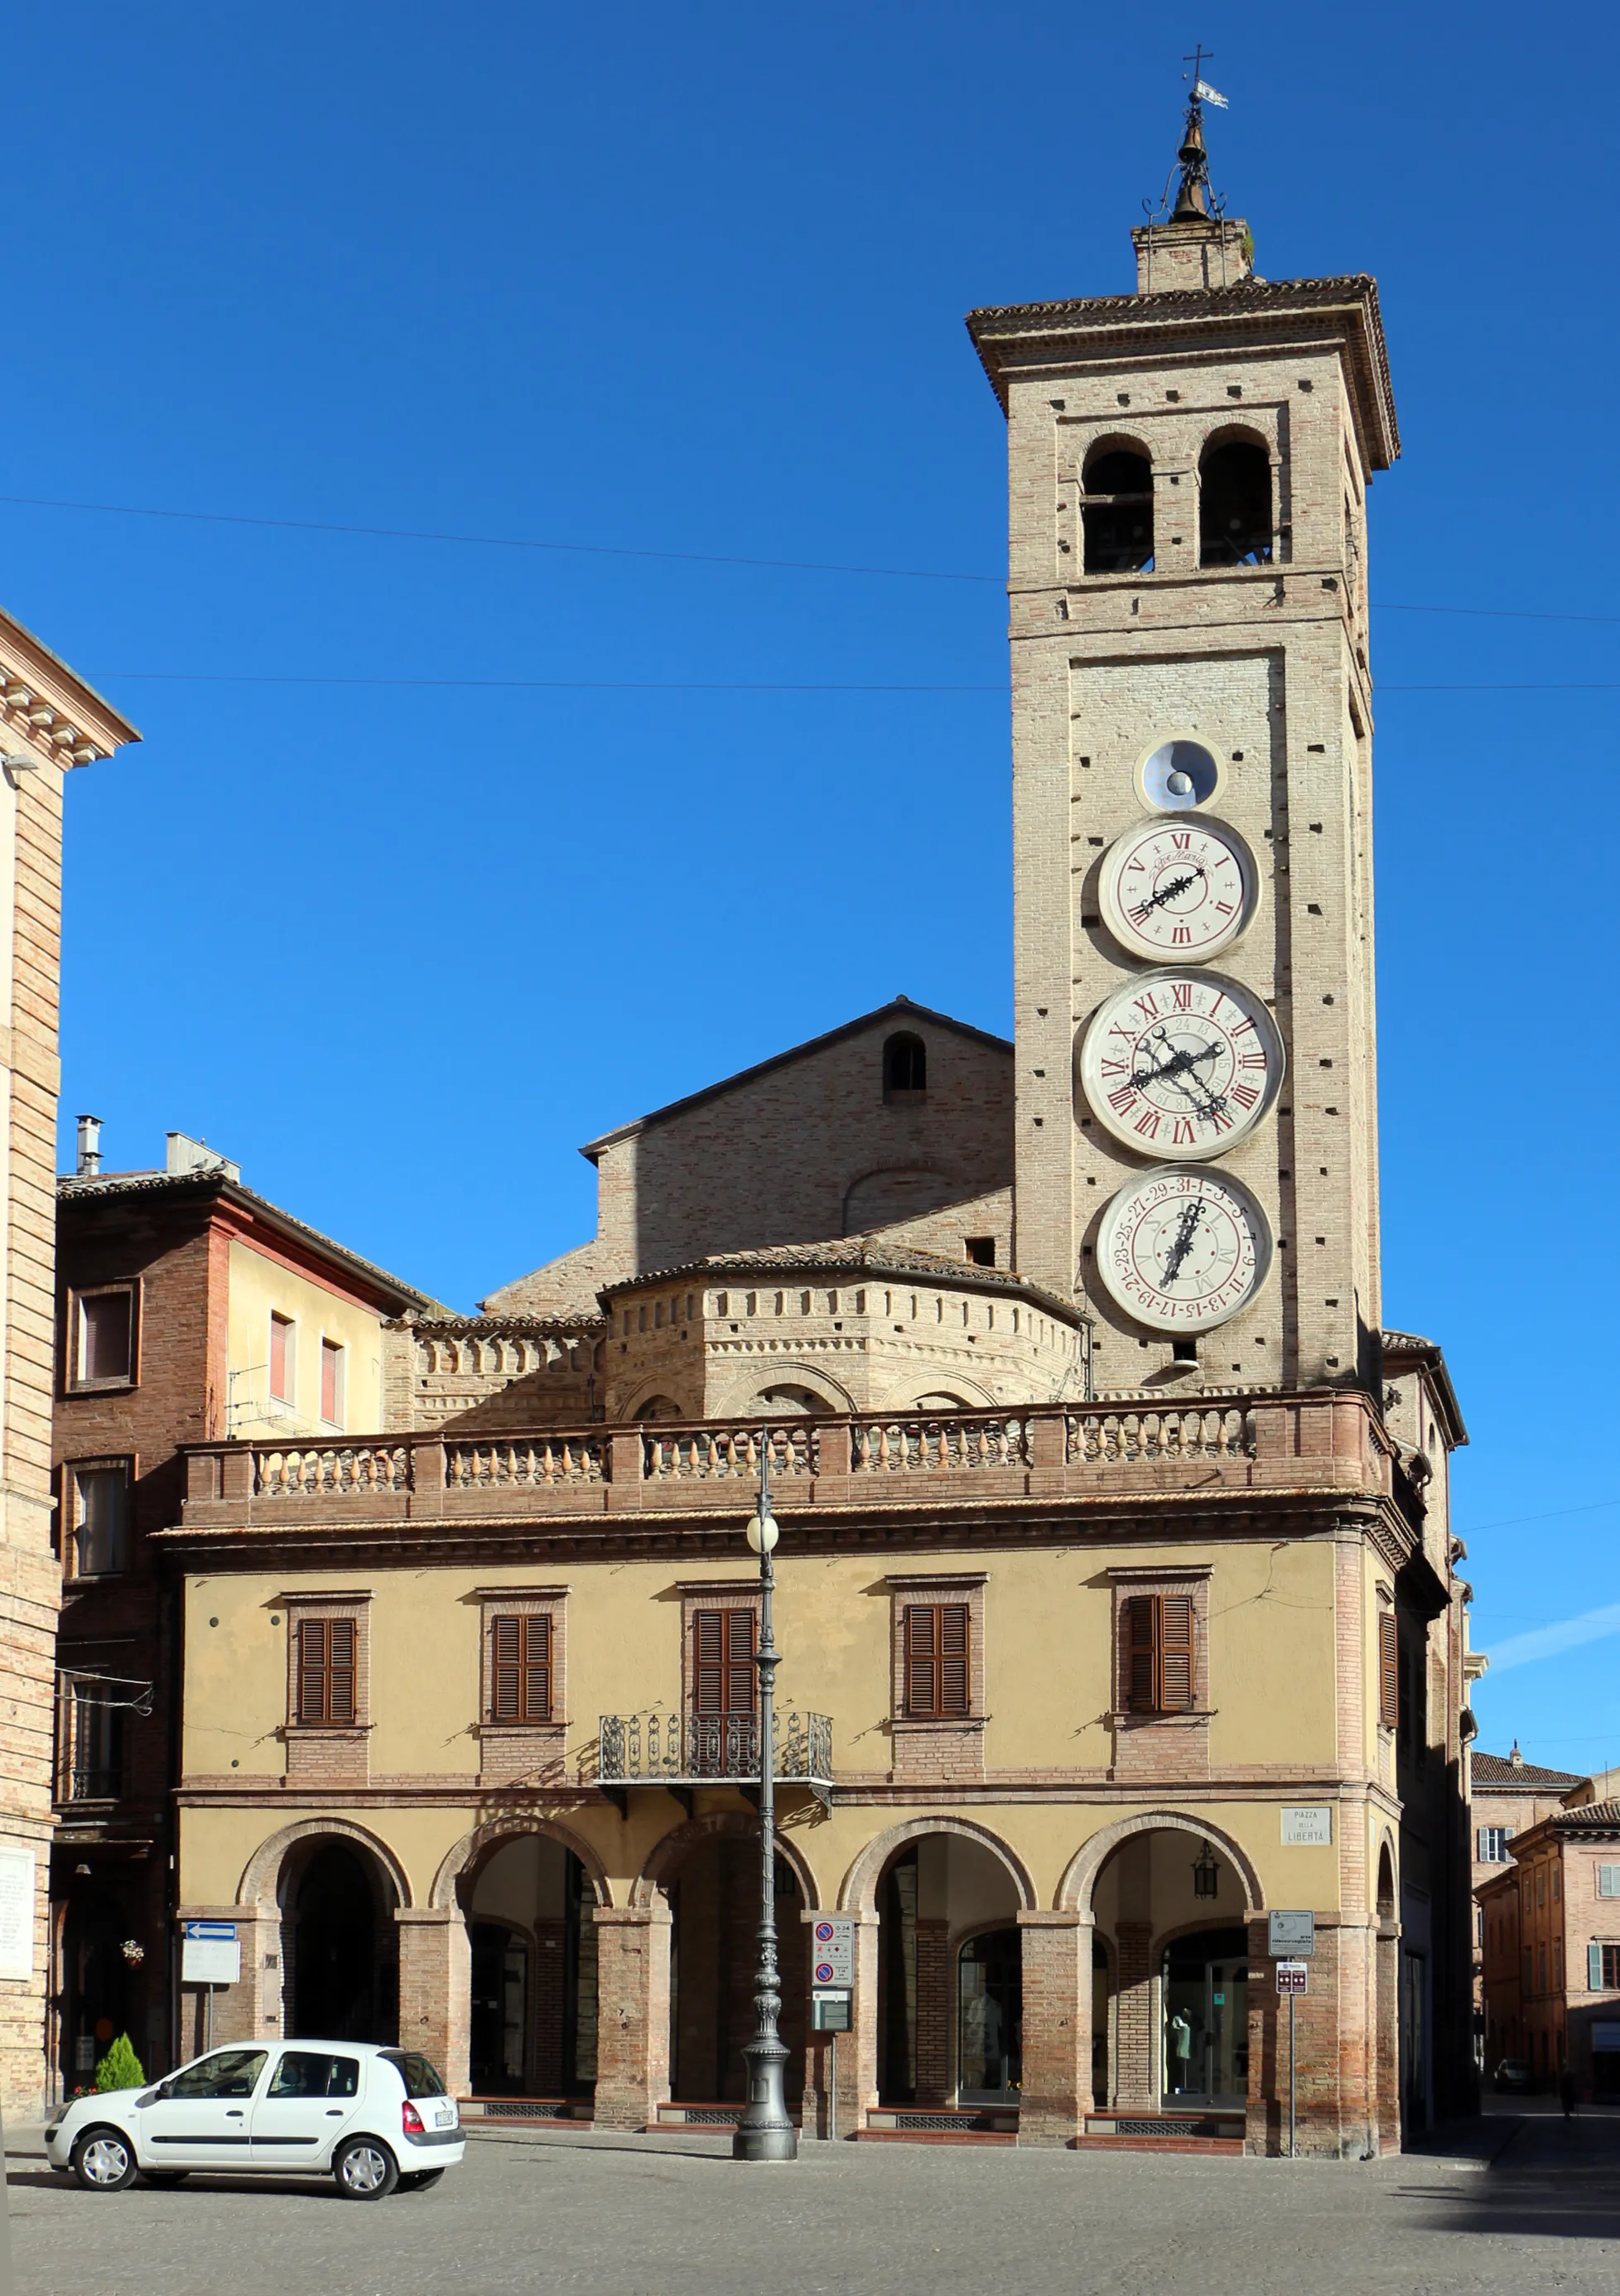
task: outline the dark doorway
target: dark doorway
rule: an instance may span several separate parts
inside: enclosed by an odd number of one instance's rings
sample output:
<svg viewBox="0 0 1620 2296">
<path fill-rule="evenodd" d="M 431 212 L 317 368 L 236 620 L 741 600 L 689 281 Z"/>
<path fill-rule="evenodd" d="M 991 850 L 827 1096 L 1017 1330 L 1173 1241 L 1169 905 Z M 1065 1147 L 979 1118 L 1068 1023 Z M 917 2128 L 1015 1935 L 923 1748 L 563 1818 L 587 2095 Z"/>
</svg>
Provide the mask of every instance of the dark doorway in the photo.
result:
<svg viewBox="0 0 1620 2296">
<path fill-rule="evenodd" d="M 477 2096 L 524 2094 L 528 2013 L 528 1949 L 523 1938 L 500 1923 L 473 1923 L 470 1933 L 471 1964 L 470 2035 L 470 2073 L 472 2090 Z"/>
<path fill-rule="evenodd" d="M 99 1890 L 70 1906 L 63 1931 L 60 2070 L 66 2095 L 93 2087 L 95 2065 L 112 2040 L 131 2030 L 132 1971 L 121 1950 L 121 1941 L 132 1932 L 129 1920 L 114 1898 Z M 138 2053 L 142 2037 L 131 2031 Z"/>
<path fill-rule="evenodd" d="M 288 1909 L 290 1923 L 288 2037 L 397 2043 L 397 1933 L 383 1889 L 364 1856 L 339 1840 L 316 1843 L 291 1884 Z"/>
<path fill-rule="evenodd" d="M 962 1946 L 958 1959 L 959 2023 L 958 2046 L 958 2098 L 962 2103 L 1016 2097 L 1021 2084 L 1022 1966 L 1020 1931 L 1014 1926 L 979 1934 Z"/>
<path fill-rule="evenodd" d="M 683 1857 L 675 1881 L 667 1889 L 673 1916 L 671 1979 L 672 2087 L 675 2097 L 684 2102 L 731 2102 L 748 2095 L 742 2046 L 757 2031 L 753 1998 L 757 1967 L 760 1868 L 757 1841 L 741 1836 L 696 1842 Z M 800 1916 L 803 1902 L 795 1874 L 780 1855 L 774 1861 L 775 1915 L 781 1991 L 780 2034 L 790 2053 L 783 2076 L 790 2100 L 802 2094 L 807 2011 L 807 1957 Z"/>
<path fill-rule="evenodd" d="M 1248 2056 L 1248 1941 L 1243 1927 L 1206 1930 L 1171 1941 L 1163 1963 L 1163 2086 L 1165 2104 L 1218 2103 L 1235 2105 L 1247 2100 Z"/>
</svg>

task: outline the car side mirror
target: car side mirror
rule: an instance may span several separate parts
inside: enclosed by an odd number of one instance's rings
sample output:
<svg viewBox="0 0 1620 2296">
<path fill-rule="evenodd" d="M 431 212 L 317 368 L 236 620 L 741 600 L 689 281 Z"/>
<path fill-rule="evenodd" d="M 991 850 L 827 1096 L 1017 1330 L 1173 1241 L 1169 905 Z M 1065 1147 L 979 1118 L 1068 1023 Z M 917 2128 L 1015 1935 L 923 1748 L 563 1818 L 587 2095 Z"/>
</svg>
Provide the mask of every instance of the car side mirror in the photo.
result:
<svg viewBox="0 0 1620 2296">
<path fill-rule="evenodd" d="M 135 2101 L 136 2109 L 146 2107 L 157 2101 L 165 2094 L 164 2087 L 160 2085 L 141 2094 Z"/>
</svg>

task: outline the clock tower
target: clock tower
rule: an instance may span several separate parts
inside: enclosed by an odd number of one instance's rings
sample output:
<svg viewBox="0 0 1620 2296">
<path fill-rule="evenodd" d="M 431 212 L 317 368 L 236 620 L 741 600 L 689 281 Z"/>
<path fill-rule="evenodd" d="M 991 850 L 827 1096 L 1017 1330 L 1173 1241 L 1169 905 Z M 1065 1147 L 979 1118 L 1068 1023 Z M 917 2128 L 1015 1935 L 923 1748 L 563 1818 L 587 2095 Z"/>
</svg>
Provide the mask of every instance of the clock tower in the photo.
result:
<svg viewBox="0 0 1620 2296">
<path fill-rule="evenodd" d="M 1255 274 L 1247 226 L 1211 212 L 1198 99 L 1182 136 L 1179 198 L 1168 220 L 1135 229 L 1136 292 L 974 312 L 969 327 L 1008 419 L 1014 796 L 1017 1102 L 1015 1263 L 1023 1275 L 1090 1309 L 1097 1392 L 1378 1383 L 1379 1283 L 1365 488 L 1400 451 L 1375 283 L 1367 275 L 1271 283 Z"/>
</svg>

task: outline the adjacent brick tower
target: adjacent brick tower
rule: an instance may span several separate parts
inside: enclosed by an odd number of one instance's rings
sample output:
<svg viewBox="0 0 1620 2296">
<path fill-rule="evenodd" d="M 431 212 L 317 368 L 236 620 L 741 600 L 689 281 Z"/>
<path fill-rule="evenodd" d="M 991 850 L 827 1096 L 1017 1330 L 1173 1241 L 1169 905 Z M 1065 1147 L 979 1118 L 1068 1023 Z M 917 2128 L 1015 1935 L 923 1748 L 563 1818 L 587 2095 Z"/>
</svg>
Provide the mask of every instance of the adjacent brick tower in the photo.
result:
<svg viewBox="0 0 1620 2296">
<path fill-rule="evenodd" d="M 1270 283 L 1253 274 L 1248 226 L 1209 215 L 1198 102 L 1182 144 L 1181 195 L 1169 221 L 1136 229 L 1137 294 L 975 312 L 970 330 L 1008 416 L 1016 872 L 1017 1266 L 1051 1291 L 1083 1297 L 1097 1319 L 1095 1382 L 1103 1392 L 1154 1384 L 1376 1385 L 1379 1307 L 1364 488 L 1399 449 L 1375 284 L 1368 276 Z"/>
</svg>

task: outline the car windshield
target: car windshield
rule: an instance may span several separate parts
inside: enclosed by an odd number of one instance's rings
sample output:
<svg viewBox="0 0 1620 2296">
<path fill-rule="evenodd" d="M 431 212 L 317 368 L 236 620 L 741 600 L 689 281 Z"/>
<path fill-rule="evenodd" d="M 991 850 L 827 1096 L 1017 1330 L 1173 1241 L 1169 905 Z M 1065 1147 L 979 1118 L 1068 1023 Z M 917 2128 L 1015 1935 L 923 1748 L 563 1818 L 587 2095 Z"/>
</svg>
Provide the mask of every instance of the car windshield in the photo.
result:
<svg viewBox="0 0 1620 2296">
<path fill-rule="evenodd" d="M 238 2048 L 217 2052 L 179 2071 L 163 2085 L 164 2095 L 185 2098 L 209 2098 L 250 2095 L 266 2064 L 267 2051 Z"/>
<path fill-rule="evenodd" d="M 380 2053 L 384 2060 L 397 2068 L 404 2082 L 406 2096 L 413 2099 L 441 2096 L 446 2094 L 445 2087 L 438 2074 L 429 2060 L 419 2053 L 402 2051 L 385 2051 Z"/>
</svg>

